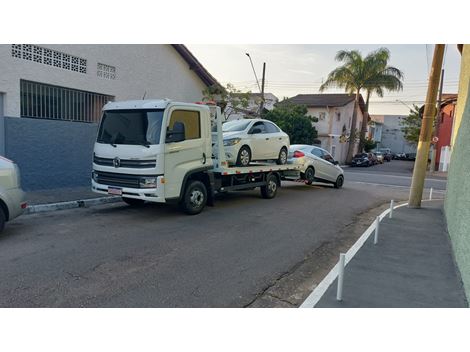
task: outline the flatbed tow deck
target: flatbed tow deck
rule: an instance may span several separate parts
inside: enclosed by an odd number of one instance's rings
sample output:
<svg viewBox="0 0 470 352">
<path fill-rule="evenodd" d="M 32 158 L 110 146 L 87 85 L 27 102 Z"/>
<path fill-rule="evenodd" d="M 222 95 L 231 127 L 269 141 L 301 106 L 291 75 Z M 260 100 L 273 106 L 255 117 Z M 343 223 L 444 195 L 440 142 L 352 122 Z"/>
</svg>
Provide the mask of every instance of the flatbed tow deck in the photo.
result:
<svg viewBox="0 0 470 352">
<path fill-rule="evenodd" d="M 246 167 L 235 167 L 218 168 L 214 169 L 215 183 L 215 190 L 219 192 L 224 192 L 255 188 L 260 186 L 263 198 L 272 198 L 276 195 L 277 189 L 281 184 L 281 180 L 285 178 L 298 178 L 300 166 L 288 164 L 283 165 L 279 165 L 267 163 L 255 163 Z M 268 184 L 274 180 L 276 184 L 275 186 Z"/>
</svg>

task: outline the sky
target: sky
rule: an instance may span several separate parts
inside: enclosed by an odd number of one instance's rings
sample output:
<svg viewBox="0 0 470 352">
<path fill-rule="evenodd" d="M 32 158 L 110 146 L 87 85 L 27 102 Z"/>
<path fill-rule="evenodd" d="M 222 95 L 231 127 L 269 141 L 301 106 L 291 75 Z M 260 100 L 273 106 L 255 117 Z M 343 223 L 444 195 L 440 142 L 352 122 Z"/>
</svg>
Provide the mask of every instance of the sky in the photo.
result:
<svg viewBox="0 0 470 352">
<path fill-rule="evenodd" d="M 239 89 L 244 91 L 259 92 L 251 65 L 245 53 L 249 53 L 252 59 L 259 80 L 261 80 L 263 62 L 266 62 L 266 83 L 265 92 L 273 93 L 280 99 L 294 96 L 298 94 L 319 93 L 319 87 L 331 71 L 341 64 L 334 60 L 336 52 L 340 50 L 358 50 L 365 56 L 370 52 L 381 47 L 387 47 L 391 53 L 391 58 L 389 64 L 402 70 L 404 74 L 404 87 L 403 91 L 391 93 L 386 92 L 383 98 L 372 96 L 369 110 L 370 114 L 408 114 L 412 104 L 422 104 L 425 100 L 429 70 L 432 60 L 434 46 L 422 44 L 388 45 L 354 45 L 350 44 L 342 45 L 305 45 L 301 44 L 277 45 L 196 45 L 186 45 L 210 73 L 222 84 L 232 83 Z M 443 93 L 457 93 L 460 63 L 460 55 L 455 44 L 446 45 L 446 52 L 443 67 L 445 71 Z M 343 91 L 332 89 L 324 93 L 337 93 Z"/>
</svg>

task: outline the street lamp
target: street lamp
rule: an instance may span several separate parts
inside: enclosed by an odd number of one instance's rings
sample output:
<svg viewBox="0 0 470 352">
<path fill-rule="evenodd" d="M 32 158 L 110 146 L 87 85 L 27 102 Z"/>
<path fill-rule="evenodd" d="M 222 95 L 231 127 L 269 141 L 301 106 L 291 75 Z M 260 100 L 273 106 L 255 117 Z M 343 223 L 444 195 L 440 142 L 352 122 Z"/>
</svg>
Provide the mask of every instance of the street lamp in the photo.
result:
<svg viewBox="0 0 470 352">
<path fill-rule="evenodd" d="M 251 57 L 249 53 L 246 53 L 246 54 L 250 61 L 256 80 L 258 87 L 261 93 L 261 103 L 259 109 L 260 110 L 259 112 L 261 116 L 263 113 L 265 101 L 264 93 L 265 83 L 265 73 L 266 63 L 263 63 L 262 82 L 261 88 L 260 86 L 253 63 Z"/>
<path fill-rule="evenodd" d="M 256 73 L 251 57 L 249 53 L 246 53 L 246 56 L 249 58 L 252 68 L 257 84 L 260 91 L 261 93 L 261 87 L 260 87 L 258 79 Z"/>
</svg>

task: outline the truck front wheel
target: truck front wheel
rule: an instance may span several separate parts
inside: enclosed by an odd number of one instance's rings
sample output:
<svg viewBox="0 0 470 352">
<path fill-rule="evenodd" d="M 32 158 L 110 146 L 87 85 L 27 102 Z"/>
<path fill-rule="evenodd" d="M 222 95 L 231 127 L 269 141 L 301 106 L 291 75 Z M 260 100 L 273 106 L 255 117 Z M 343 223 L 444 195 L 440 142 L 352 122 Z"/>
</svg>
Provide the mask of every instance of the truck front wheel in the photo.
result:
<svg viewBox="0 0 470 352">
<path fill-rule="evenodd" d="M 197 180 L 193 180 L 188 182 L 186 189 L 182 198 L 180 204 L 181 209 L 187 214 L 191 215 L 195 215 L 201 212 L 205 206 L 207 201 L 207 190 L 205 184 Z"/>
<path fill-rule="evenodd" d="M 266 181 L 266 185 L 261 187 L 261 194 L 263 198 L 268 199 L 274 198 L 276 195 L 278 187 L 278 180 L 276 176 L 277 175 L 271 174 L 269 176 L 268 174 Z"/>
</svg>

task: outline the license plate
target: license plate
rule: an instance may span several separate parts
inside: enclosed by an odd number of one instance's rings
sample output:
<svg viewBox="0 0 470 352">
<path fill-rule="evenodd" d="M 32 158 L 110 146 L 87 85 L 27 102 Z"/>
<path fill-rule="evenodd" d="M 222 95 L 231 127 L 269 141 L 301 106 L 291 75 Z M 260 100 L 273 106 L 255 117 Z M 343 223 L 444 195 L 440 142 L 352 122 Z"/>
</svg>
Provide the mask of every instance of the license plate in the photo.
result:
<svg viewBox="0 0 470 352">
<path fill-rule="evenodd" d="M 108 187 L 108 194 L 115 195 L 122 195 L 122 189 L 120 188 Z"/>
</svg>

